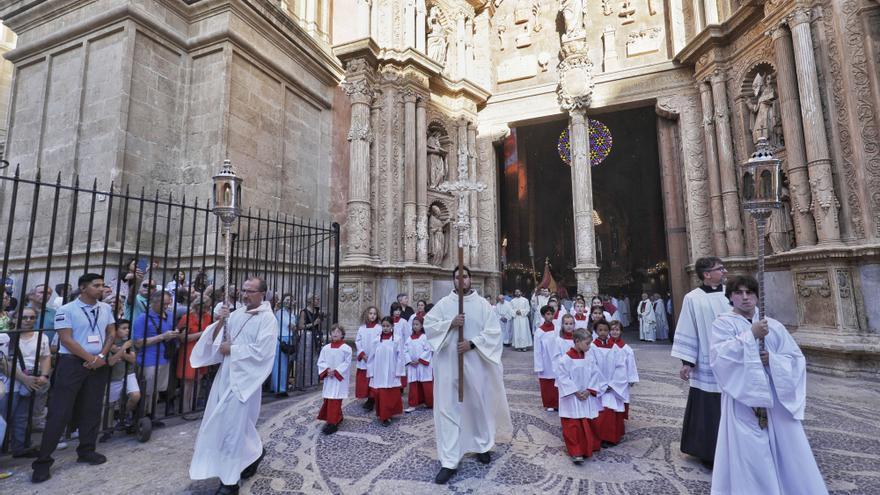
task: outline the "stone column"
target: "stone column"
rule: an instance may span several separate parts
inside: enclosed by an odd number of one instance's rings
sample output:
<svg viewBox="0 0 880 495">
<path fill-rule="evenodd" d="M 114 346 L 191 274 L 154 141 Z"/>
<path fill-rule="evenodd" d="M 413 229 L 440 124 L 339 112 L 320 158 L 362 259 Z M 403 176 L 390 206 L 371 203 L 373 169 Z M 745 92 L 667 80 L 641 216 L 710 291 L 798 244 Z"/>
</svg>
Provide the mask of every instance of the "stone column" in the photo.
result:
<svg viewBox="0 0 880 495">
<path fill-rule="evenodd" d="M 718 7 L 716 0 L 703 0 L 704 11 L 705 15 L 705 25 L 714 24 L 719 24 L 719 20 Z"/>
<path fill-rule="evenodd" d="M 790 32 L 783 26 L 778 26 L 769 33 L 773 40 L 777 72 L 777 85 L 786 153 L 786 173 L 789 181 L 796 242 L 797 246 L 813 246 L 817 241 L 816 231 L 813 217 L 810 211 L 811 197 L 803 130 L 800 119 L 801 116 L 792 42 Z"/>
<path fill-rule="evenodd" d="M 343 87 L 351 102 L 350 130 L 348 136 L 350 147 L 349 192 L 348 196 L 346 228 L 348 236 L 346 262 L 367 262 L 370 257 L 371 215 L 370 204 L 370 144 L 373 138 L 370 123 L 370 107 L 373 97 L 369 69 L 364 59 L 354 59 L 348 63 L 348 73 Z"/>
<path fill-rule="evenodd" d="M 415 33 L 415 47 L 418 52 L 426 53 L 426 9 L 425 0 L 416 0 Z"/>
<path fill-rule="evenodd" d="M 685 193 L 682 186 L 682 172 L 683 166 L 681 162 L 678 131 L 678 121 L 658 116 L 657 121 L 659 154 L 661 170 L 661 186 L 663 202 L 670 281 L 677 318 L 683 297 L 690 287 L 689 277 L 685 269 L 688 262 L 688 242 L 684 204 Z"/>
<path fill-rule="evenodd" d="M 466 46 L 465 39 L 466 33 L 465 26 L 466 14 L 464 11 L 460 11 L 456 17 L 456 79 L 463 79 L 467 76 L 466 51 Z"/>
<path fill-rule="evenodd" d="M 354 17 L 356 19 L 357 33 L 356 39 L 370 38 L 371 34 L 371 29 L 372 19 L 371 8 L 372 0 L 356 0 L 356 4 Z"/>
<path fill-rule="evenodd" d="M 607 72 L 615 70 L 619 68 L 619 62 L 616 50 L 616 41 L 615 30 L 613 26 L 607 24 L 603 32 L 603 71 Z"/>
<path fill-rule="evenodd" d="M 473 79 L 474 63 L 474 26 L 473 21 L 469 16 L 465 23 L 465 62 L 464 77 L 468 79 Z"/>
<path fill-rule="evenodd" d="M 469 200 L 469 208 L 470 226 L 468 234 L 468 242 L 471 258 L 477 267 L 484 268 L 484 260 L 480 258 L 479 253 L 479 201 L 473 196 L 477 193 L 471 193 Z M 469 178 L 475 181 L 479 179 L 476 146 L 476 128 L 473 122 L 469 122 L 467 130 L 468 159 L 469 167 Z"/>
<path fill-rule="evenodd" d="M 405 0 L 403 11 L 404 20 L 403 21 L 404 28 L 403 49 L 411 48 L 415 48 L 416 44 L 416 9 L 415 0 Z"/>
<path fill-rule="evenodd" d="M 417 95 L 410 87 L 404 90 L 404 206 L 404 261 L 409 262 L 416 261 L 416 177 L 417 173 L 416 164 L 417 149 L 416 138 L 416 107 Z"/>
<path fill-rule="evenodd" d="M 469 170 L 468 133 L 468 121 L 462 117 L 457 121 L 457 162 L 455 180 L 466 180 L 470 177 L 467 171 L 463 177 L 459 172 L 459 167 L 466 171 Z M 463 237 L 464 253 L 463 259 L 465 265 L 470 265 L 470 251 L 468 248 L 469 232 L 466 232 Z M 456 211 L 456 219 L 459 214 L 469 215 L 470 209 L 470 195 L 464 197 L 463 211 Z M 458 231 L 451 229 L 455 236 L 455 241 L 454 245 L 457 249 L 458 243 Z M 456 208 L 459 206 L 456 200 Z"/>
<path fill-rule="evenodd" d="M 840 243 L 840 232 L 838 218 L 839 203 L 834 191 L 830 158 L 821 104 L 817 70 L 810 29 L 810 10 L 799 7 L 788 19 L 792 34 L 794 57 L 799 87 L 800 107 L 803 126 L 808 173 L 812 196 L 811 208 L 815 219 L 818 240 L 819 244 Z"/>
<path fill-rule="evenodd" d="M 575 271 L 578 282 L 578 291 L 588 296 L 595 294 L 598 290 L 598 268 L 595 255 L 595 237 L 593 221 L 593 208 L 588 126 L 585 108 L 572 108 L 569 113 L 569 120 L 571 144 L 571 161 L 573 192 L 573 204 L 576 252 L 576 264 Z"/>
<path fill-rule="evenodd" d="M 706 162 L 709 184 L 710 207 L 712 222 L 712 237 L 715 256 L 724 257 L 728 255 L 725 232 L 723 207 L 720 182 L 720 174 L 718 166 L 718 159 L 715 135 L 714 110 L 711 87 L 707 81 L 698 83 L 701 100 Z"/>
<path fill-rule="evenodd" d="M 427 165 L 427 139 L 426 99 L 423 95 L 417 100 L 416 114 L 416 221 L 417 244 L 416 249 L 417 254 L 416 259 L 418 263 L 428 263 L 428 247 L 427 186 L 429 179 Z"/>
<path fill-rule="evenodd" d="M 741 215 L 736 178 L 736 165 L 734 159 L 726 86 L 726 77 L 724 71 L 717 69 L 711 78 L 712 92 L 715 112 L 716 126 L 717 149 L 720 174 L 721 188 L 728 256 L 743 256 L 744 250 Z"/>
</svg>

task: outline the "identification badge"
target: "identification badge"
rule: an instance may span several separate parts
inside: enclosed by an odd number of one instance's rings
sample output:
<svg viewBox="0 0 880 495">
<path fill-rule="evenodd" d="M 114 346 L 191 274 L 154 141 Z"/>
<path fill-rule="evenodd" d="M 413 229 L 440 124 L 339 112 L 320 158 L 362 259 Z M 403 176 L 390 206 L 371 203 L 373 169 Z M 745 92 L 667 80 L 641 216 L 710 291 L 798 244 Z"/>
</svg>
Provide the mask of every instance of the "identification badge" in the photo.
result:
<svg viewBox="0 0 880 495">
<path fill-rule="evenodd" d="M 87 343 L 91 344 L 100 343 L 100 336 L 98 335 L 89 335 L 87 338 Z"/>
</svg>

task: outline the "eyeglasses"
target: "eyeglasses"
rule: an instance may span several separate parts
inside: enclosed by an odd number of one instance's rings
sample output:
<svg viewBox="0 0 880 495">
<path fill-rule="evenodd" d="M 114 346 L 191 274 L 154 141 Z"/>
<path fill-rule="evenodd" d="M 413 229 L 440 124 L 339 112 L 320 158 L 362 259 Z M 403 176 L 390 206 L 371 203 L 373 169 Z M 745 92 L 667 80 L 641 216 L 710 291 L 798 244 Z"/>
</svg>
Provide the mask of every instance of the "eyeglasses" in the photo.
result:
<svg viewBox="0 0 880 495">
<path fill-rule="evenodd" d="M 725 272 L 727 271 L 725 267 L 723 266 L 719 267 L 717 267 L 707 270 L 707 272 L 719 271 L 723 271 Z"/>
<path fill-rule="evenodd" d="M 36 320 L 36 316 L 21 316 L 21 319 L 24 320 Z"/>
</svg>

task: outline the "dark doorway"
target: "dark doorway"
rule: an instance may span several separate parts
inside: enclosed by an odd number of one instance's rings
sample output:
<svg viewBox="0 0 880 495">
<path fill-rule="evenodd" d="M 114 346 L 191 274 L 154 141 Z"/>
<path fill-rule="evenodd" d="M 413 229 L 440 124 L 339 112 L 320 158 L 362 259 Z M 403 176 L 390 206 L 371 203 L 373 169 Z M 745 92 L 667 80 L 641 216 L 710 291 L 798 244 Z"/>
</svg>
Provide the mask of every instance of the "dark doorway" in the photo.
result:
<svg viewBox="0 0 880 495">
<path fill-rule="evenodd" d="M 622 292 L 633 295 L 645 290 L 665 295 L 669 288 L 666 246 L 655 113 L 652 106 L 589 116 L 606 124 L 613 137 L 613 149 L 602 163 L 592 168 L 593 200 L 597 216 L 595 220 L 597 264 L 600 268 L 599 286 L 601 292 L 611 294 Z M 548 259 L 555 280 L 573 294 L 577 284 L 574 269 L 576 263 L 573 218 L 571 169 L 560 157 L 557 146 L 560 135 L 567 127 L 567 119 L 516 127 L 505 143 L 500 171 L 499 203 L 501 207 L 500 229 L 505 265 L 503 284 L 506 291 L 517 287 L 529 289 L 540 278 Z"/>
</svg>

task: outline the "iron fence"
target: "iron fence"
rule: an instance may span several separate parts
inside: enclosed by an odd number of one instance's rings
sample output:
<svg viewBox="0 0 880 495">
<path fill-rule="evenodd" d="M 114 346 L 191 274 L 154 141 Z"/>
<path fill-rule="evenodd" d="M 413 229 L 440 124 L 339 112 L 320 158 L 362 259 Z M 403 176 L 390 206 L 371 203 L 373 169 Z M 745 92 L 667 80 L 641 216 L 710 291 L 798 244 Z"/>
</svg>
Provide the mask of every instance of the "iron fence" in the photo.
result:
<svg viewBox="0 0 880 495">
<path fill-rule="evenodd" d="M 121 388 L 108 383 L 102 426 L 109 433 L 120 423 L 128 390 L 127 373 L 135 372 L 142 394 L 137 411 L 150 414 L 153 420 L 203 410 L 216 367 L 193 370 L 187 358 L 201 330 L 214 319 L 214 304 L 223 299 L 223 233 L 218 219 L 212 214 L 208 200 L 141 190 L 134 193 L 127 187 L 98 191 L 97 180 L 84 188 L 76 177 L 71 184 L 63 184 L 60 173 L 54 182 L 43 182 L 39 175 L 27 180 L 17 168 L 12 176 L 0 176 L 0 227 L 5 221 L 5 238 L 1 238 L 0 294 L 4 297 L 0 320 L 0 344 L 7 339 L 5 367 L 0 369 L 0 379 L 6 379 L 6 395 L 1 404 L 8 430 L 2 450 L 7 451 L 17 428 L 26 420 L 24 444 L 31 445 L 35 424 L 38 431 L 52 382 L 31 388 L 47 374 L 45 359 L 35 359 L 47 342 L 54 362 L 59 339 L 54 331 L 54 308 L 77 298 L 76 279 L 85 272 L 104 274 L 104 297 L 118 320 L 130 320 L 135 365 L 125 364 Z M 264 394 L 284 394 L 290 389 L 303 390 L 317 385 L 316 359 L 331 324 L 338 316 L 339 225 L 295 218 L 285 214 L 248 210 L 233 225 L 230 281 L 234 292 L 248 277 L 259 276 L 266 280 L 278 324 L 278 342 L 273 373 L 264 386 Z M 170 295 L 167 302 L 161 297 L 151 298 L 159 290 Z M 156 333 L 170 338 L 155 342 Z M 25 307 L 34 308 L 34 322 Z M 111 402 L 111 390 L 121 397 Z"/>
</svg>

